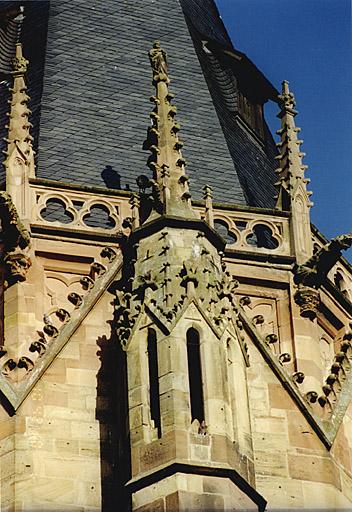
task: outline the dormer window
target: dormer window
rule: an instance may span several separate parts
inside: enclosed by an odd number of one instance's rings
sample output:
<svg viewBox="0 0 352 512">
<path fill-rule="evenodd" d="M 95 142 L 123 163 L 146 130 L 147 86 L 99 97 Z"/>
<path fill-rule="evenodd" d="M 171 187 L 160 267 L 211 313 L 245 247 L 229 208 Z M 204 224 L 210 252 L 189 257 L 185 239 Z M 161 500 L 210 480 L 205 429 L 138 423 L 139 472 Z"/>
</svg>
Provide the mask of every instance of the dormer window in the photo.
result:
<svg viewBox="0 0 352 512">
<path fill-rule="evenodd" d="M 262 139 L 264 138 L 263 115 L 263 108 L 261 104 L 250 99 L 240 90 L 238 90 L 238 113 L 242 119 L 255 133 L 258 136 Z"/>
</svg>

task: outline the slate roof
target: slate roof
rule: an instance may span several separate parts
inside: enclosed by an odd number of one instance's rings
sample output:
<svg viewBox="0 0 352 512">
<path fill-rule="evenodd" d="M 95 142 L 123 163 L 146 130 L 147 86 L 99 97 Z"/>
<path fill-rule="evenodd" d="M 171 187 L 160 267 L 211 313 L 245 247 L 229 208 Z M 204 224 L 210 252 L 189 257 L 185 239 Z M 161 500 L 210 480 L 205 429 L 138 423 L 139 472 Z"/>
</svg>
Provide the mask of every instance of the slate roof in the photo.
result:
<svg viewBox="0 0 352 512">
<path fill-rule="evenodd" d="M 150 67 L 147 53 L 155 39 L 160 39 L 168 55 L 172 90 L 175 94 L 181 128 L 180 137 L 184 144 L 184 155 L 188 163 L 187 172 L 191 178 L 192 196 L 199 199 L 202 186 L 207 182 L 214 187 L 214 199 L 221 202 L 249 204 L 266 207 L 273 207 L 275 150 L 269 131 L 265 144 L 261 144 L 237 121 L 233 111 L 236 78 L 231 70 L 214 53 L 210 55 L 204 52 L 202 41 L 206 39 L 225 49 L 234 49 L 213 0 L 132 0 L 125 2 L 113 0 L 58 0 L 44 1 L 25 1 L 25 19 L 22 30 L 25 56 L 31 61 L 28 82 L 31 102 L 33 130 L 38 153 L 37 176 L 66 182 L 136 190 L 135 177 L 148 171 L 145 164 L 149 153 L 142 149 L 146 134 L 151 106 L 148 99 L 153 92 Z"/>
</svg>

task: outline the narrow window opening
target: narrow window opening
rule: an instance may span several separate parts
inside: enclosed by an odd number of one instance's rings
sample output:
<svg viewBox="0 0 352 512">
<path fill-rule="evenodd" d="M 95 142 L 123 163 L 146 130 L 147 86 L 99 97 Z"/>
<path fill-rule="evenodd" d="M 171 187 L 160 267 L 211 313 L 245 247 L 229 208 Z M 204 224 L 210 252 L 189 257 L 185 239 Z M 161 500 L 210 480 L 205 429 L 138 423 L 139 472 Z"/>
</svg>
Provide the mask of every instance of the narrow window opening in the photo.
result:
<svg viewBox="0 0 352 512">
<path fill-rule="evenodd" d="M 196 419 L 199 421 L 200 425 L 204 423 L 205 419 L 204 410 L 204 403 L 201 366 L 199 333 L 195 329 L 191 328 L 187 331 L 187 347 L 188 367 L 191 413 L 191 423 Z"/>
<path fill-rule="evenodd" d="M 154 329 L 148 329 L 148 343 L 147 347 L 148 355 L 149 377 L 150 406 L 151 419 L 154 421 L 155 428 L 158 430 L 158 437 L 161 438 L 161 419 L 160 410 L 159 387 L 158 369 L 157 346 L 157 342 L 156 333 Z"/>
<path fill-rule="evenodd" d="M 336 286 L 339 290 L 342 290 L 343 289 L 344 281 L 343 277 L 340 272 L 336 272 L 334 277 L 334 281 Z"/>
<path fill-rule="evenodd" d="M 336 272 L 334 276 L 334 282 L 337 288 L 348 298 L 348 293 L 346 283 L 343 276 L 340 272 Z"/>
</svg>

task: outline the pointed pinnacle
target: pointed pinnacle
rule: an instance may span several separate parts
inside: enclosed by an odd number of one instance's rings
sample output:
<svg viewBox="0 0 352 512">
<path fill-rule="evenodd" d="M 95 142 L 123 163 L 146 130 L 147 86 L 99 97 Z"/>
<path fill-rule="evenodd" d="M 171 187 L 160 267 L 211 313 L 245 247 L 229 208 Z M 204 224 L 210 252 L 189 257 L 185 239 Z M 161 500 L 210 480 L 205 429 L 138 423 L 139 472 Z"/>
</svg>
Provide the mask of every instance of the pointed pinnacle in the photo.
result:
<svg viewBox="0 0 352 512">
<path fill-rule="evenodd" d="M 8 163 L 10 156 L 13 152 L 20 150 L 26 161 L 25 163 L 29 168 L 30 177 L 34 177 L 34 154 L 31 142 L 33 139 L 29 132 L 32 125 L 27 119 L 31 112 L 28 106 L 29 97 L 26 93 L 27 89 L 25 81 L 25 75 L 27 68 L 28 62 L 24 57 L 22 51 L 22 46 L 19 42 L 16 46 L 16 51 L 15 56 L 12 60 L 12 64 L 13 86 L 10 91 L 11 97 L 9 102 L 10 110 L 8 114 L 9 122 L 6 127 L 8 131 L 7 138 L 7 153 L 8 157 L 3 163 L 7 173 L 9 172 Z"/>
<path fill-rule="evenodd" d="M 180 127 L 175 118 L 177 111 L 176 106 L 170 103 L 174 96 L 169 90 L 168 67 L 166 53 L 161 47 L 160 42 L 156 41 L 149 53 L 149 57 L 153 74 L 153 84 L 156 90 L 155 95 L 150 98 L 155 107 L 150 115 L 152 122 L 152 126 L 148 132 L 148 139 L 144 147 L 149 149 L 154 153 L 148 161 L 148 165 L 153 171 L 153 178 L 157 184 L 161 193 L 164 213 L 187 214 L 191 213 L 190 197 L 188 186 L 188 178 L 185 173 L 186 162 L 180 150 L 182 144 L 177 137 Z M 165 168 L 168 171 L 166 175 Z"/>
<path fill-rule="evenodd" d="M 275 171 L 279 178 L 277 184 L 281 181 L 281 186 L 288 190 L 290 196 L 295 188 L 293 185 L 296 180 L 304 179 L 304 172 L 306 168 L 302 163 L 302 159 L 306 154 L 299 149 L 303 141 L 297 138 L 297 134 L 300 132 L 300 128 L 296 127 L 294 119 L 297 113 L 295 109 L 295 99 L 293 94 L 290 90 L 288 81 L 282 81 L 282 94 L 279 96 L 280 112 L 278 116 L 281 120 L 281 129 L 277 131 L 281 139 L 277 144 L 280 153 L 275 157 L 281 167 Z M 307 182 L 303 181 L 305 188 Z"/>
</svg>

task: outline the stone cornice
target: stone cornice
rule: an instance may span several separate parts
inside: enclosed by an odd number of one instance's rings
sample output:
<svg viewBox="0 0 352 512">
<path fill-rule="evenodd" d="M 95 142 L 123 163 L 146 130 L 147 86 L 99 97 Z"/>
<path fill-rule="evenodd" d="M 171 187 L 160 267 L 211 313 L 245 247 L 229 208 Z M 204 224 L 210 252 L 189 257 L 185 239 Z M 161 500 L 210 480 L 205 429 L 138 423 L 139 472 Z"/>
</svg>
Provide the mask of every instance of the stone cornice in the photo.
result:
<svg viewBox="0 0 352 512">
<path fill-rule="evenodd" d="M 264 512 L 266 507 L 267 502 L 239 473 L 227 464 L 208 465 L 194 464 L 190 464 L 186 461 L 175 459 L 160 468 L 158 471 L 152 471 L 143 473 L 127 482 L 125 486 L 129 491 L 133 493 L 163 479 L 171 476 L 177 473 L 194 474 L 219 477 L 222 478 L 228 478 L 246 494 L 251 498 L 258 507 L 258 512 Z"/>
</svg>

